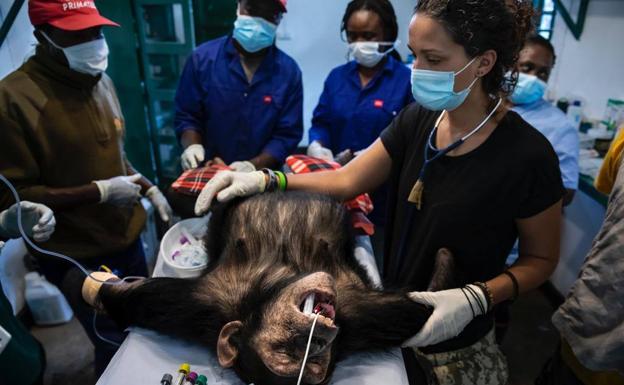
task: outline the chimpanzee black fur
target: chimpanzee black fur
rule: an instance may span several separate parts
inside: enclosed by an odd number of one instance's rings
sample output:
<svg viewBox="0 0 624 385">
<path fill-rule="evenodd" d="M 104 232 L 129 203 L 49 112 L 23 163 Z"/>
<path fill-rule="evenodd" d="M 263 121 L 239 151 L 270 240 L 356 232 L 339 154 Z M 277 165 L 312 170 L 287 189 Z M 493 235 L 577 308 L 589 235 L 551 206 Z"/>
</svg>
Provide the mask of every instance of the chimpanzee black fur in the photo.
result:
<svg viewBox="0 0 624 385">
<path fill-rule="evenodd" d="M 232 337 L 239 355 L 233 367 L 244 382 L 258 384 L 296 384 L 296 377 L 284 377 L 268 369 L 252 341 L 259 332 L 272 325 L 267 325 L 267 316 L 278 317 L 272 312 L 278 304 L 277 298 L 288 287 L 313 273 L 326 272 L 335 279 L 335 323 L 340 330 L 331 347 L 331 361 L 322 384 L 329 381 L 335 362 L 353 352 L 377 350 L 397 346 L 419 331 L 432 312 L 429 308 L 409 300 L 404 292 L 392 292 L 375 289 L 363 269 L 353 256 L 354 243 L 347 211 L 342 205 L 328 197 L 298 192 L 264 194 L 233 202 L 214 210 L 205 243 L 212 261 L 201 277 L 194 279 L 155 278 L 124 286 L 102 286 L 98 298 L 106 312 L 122 326 L 136 325 L 176 337 L 201 343 L 215 349 L 221 329 L 230 321 L 240 320 L 243 327 Z M 287 357 L 303 360 L 301 353 L 307 342 L 310 325 L 296 325 L 285 319 L 285 340 L 274 346 Z M 437 286 L 444 284 L 443 275 L 437 272 Z"/>
</svg>

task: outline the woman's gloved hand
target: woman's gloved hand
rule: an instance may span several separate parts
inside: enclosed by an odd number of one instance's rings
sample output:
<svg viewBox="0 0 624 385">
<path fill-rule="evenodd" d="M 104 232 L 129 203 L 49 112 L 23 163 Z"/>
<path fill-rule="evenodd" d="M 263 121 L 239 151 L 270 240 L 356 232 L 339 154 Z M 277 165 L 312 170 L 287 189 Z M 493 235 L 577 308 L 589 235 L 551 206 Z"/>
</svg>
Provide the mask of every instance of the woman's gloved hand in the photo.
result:
<svg viewBox="0 0 624 385">
<path fill-rule="evenodd" d="M 173 211 L 167 200 L 163 194 L 157 186 L 152 186 L 146 193 L 145 195 L 151 202 L 157 210 L 163 222 L 169 223 L 173 214 Z"/>
<path fill-rule="evenodd" d="M 488 303 L 485 294 L 481 288 L 475 285 L 468 285 L 463 288 L 447 290 L 436 292 L 413 292 L 408 295 L 411 300 L 434 308 L 433 313 L 418 334 L 403 343 L 402 347 L 423 347 L 433 345 L 450 339 L 460 334 L 469 323 L 477 316 L 488 312 Z"/>
<path fill-rule="evenodd" d="M 56 221 L 52 210 L 46 206 L 41 204 L 25 201 L 20 202 L 22 214 L 22 222 L 24 230 L 28 236 L 33 238 L 37 242 L 45 242 L 50 238 L 55 229 Z M 17 218 L 18 205 L 15 204 L 8 209 L 0 213 L 0 234 L 6 238 L 17 238 L 21 237 L 19 230 Z"/>
<path fill-rule="evenodd" d="M 307 151 L 307 155 L 310 156 L 329 161 L 334 161 L 334 156 L 331 150 L 326 148 L 322 146 L 320 142 L 314 140 L 308 147 Z"/>
<path fill-rule="evenodd" d="M 130 176 L 119 176 L 106 180 L 96 181 L 94 182 L 97 186 L 100 192 L 100 203 L 109 203 L 117 206 L 126 207 L 132 207 L 140 198 L 141 187 L 137 182 L 142 178 L 142 174 L 135 174 Z"/>
<path fill-rule="evenodd" d="M 182 167 L 184 171 L 191 169 L 195 169 L 204 162 L 205 158 L 205 150 L 202 144 L 193 144 L 186 148 L 181 156 L 181 161 Z"/>
<path fill-rule="evenodd" d="M 205 185 L 196 202 L 195 211 L 196 216 L 203 215 L 208 211 L 215 195 L 219 202 L 226 202 L 236 197 L 244 197 L 264 192 L 266 188 L 266 180 L 265 175 L 262 171 L 246 172 L 239 172 L 223 171 L 218 173 Z"/>
</svg>

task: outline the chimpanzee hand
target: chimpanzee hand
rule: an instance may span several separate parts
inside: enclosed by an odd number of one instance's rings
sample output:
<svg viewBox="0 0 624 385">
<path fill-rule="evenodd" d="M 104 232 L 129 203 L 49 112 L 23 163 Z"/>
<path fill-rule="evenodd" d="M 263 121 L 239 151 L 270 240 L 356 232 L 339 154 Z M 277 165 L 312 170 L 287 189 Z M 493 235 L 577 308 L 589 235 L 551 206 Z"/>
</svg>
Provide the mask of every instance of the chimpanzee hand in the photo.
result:
<svg viewBox="0 0 624 385">
<path fill-rule="evenodd" d="M 262 171 L 248 172 L 241 172 L 221 171 L 205 185 L 196 202 L 195 211 L 195 215 L 204 215 L 209 209 L 213 199 L 216 195 L 218 202 L 226 202 L 236 197 L 243 197 L 264 192 L 266 187 L 266 182 L 265 175 Z"/>
<path fill-rule="evenodd" d="M 403 343 L 402 347 L 423 347 L 436 344 L 457 336 L 476 316 L 484 314 L 488 311 L 486 298 L 482 289 L 475 285 L 468 285 L 464 288 L 454 289 L 436 292 L 413 292 L 408 295 L 411 300 L 433 307 L 434 311 L 419 333 L 410 339 Z"/>
</svg>

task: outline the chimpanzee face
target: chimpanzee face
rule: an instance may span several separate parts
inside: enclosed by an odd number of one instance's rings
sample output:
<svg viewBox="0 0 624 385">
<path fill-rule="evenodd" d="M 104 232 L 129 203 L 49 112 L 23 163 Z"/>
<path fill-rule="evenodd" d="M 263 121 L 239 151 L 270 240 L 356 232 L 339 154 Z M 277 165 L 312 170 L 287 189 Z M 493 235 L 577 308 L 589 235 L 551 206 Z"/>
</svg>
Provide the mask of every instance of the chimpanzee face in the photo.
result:
<svg viewBox="0 0 624 385">
<path fill-rule="evenodd" d="M 336 312 L 334 307 L 336 295 L 335 280 L 330 274 L 319 272 L 304 277 L 287 286 L 266 309 L 260 328 L 252 343 L 259 357 L 270 371 L 281 377 L 298 377 L 303 361 L 310 332 L 315 315 L 304 314 L 305 303 L 310 294 L 314 294 L 314 307 L 319 316 L 315 327 L 304 375 L 304 383 L 315 384 L 320 383 L 326 378 L 331 359 L 331 346 L 338 333 L 338 329 L 334 323 Z"/>
</svg>

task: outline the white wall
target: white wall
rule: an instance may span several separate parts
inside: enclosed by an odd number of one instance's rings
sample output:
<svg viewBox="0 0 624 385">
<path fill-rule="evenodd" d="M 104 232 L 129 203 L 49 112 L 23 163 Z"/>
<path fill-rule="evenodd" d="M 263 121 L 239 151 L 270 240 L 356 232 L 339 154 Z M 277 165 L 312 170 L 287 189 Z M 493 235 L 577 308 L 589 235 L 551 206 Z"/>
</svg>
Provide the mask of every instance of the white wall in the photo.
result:
<svg viewBox="0 0 624 385">
<path fill-rule="evenodd" d="M 322 91 L 324 81 L 331 69 L 346 62 L 347 44 L 340 39 L 340 24 L 349 0 L 289 0 L 288 5 L 288 12 L 285 16 L 278 32 L 278 46 L 295 59 L 303 71 L 304 93 L 304 120 L 306 131 L 303 143 L 307 143 L 307 131 L 310 126 L 312 114 Z M 407 31 L 416 1 L 412 0 L 391 0 L 397 13 L 399 28 L 399 51 L 405 60 L 408 54 L 407 43 Z"/>
<path fill-rule="evenodd" d="M 605 111 L 607 99 L 612 98 L 624 99 L 624 1 L 618 0 L 590 0 L 584 29 L 580 41 L 576 40 L 561 17 L 557 15 L 552 40 L 558 57 L 555 68 L 550 80 L 551 90 L 550 97 L 575 97 L 585 101 L 586 105 L 584 112 L 585 116 L 592 119 L 601 119 Z M 565 0 L 575 10 L 579 0 Z"/>
<path fill-rule="evenodd" d="M 25 2 L 20 11 L 4 43 L 0 48 L 0 79 L 4 77 L 22 64 L 33 52 L 33 45 L 36 41 L 32 33 L 33 29 L 28 18 L 27 8 L 27 2 Z M 0 0 L 0 23 L 3 22 L 11 7 L 13 0 Z"/>
</svg>

